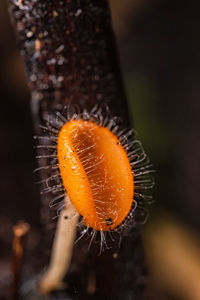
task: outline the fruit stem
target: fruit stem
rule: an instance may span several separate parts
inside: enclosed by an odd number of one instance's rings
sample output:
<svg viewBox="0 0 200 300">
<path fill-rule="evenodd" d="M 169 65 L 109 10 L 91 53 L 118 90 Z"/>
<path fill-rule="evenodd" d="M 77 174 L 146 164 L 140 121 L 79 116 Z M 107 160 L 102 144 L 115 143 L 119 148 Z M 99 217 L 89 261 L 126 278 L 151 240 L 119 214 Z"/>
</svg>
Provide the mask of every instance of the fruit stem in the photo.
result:
<svg viewBox="0 0 200 300">
<path fill-rule="evenodd" d="M 42 276 L 39 283 L 39 290 L 40 294 L 44 295 L 48 294 L 52 291 L 61 288 L 63 284 L 62 281 L 68 270 L 72 258 L 74 241 L 76 236 L 76 232 L 77 224 L 79 216 L 75 210 L 71 202 L 67 198 L 66 205 L 67 207 L 60 214 L 58 222 L 55 236 L 53 245 L 51 258 L 49 266 L 46 272 Z"/>
</svg>

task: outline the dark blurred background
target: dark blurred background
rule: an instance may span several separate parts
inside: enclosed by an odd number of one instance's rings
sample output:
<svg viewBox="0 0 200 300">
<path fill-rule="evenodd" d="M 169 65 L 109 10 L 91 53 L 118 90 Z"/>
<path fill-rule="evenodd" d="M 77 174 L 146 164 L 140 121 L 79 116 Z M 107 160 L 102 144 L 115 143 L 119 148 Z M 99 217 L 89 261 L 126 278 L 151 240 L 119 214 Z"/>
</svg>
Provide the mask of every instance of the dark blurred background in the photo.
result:
<svg viewBox="0 0 200 300">
<path fill-rule="evenodd" d="M 200 13 L 198 1 L 110 0 L 114 27 L 118 39 L 119 52 L 126 90 L 138 137 L 143 143 L 146 150 L 154 164 L 156 171 L 156 186 L 154 190 L 155 203 L 149 207 L 150 217 L 144 228 L 144 244 L 150 271 L 149 292 L 149 299 L 170 300 L 177 299 L 200 300 L 200 247 L 199 243 L 200 221 L 200 161 L 199 157 L 200 149 L 199 119 L 200 111 Z M 0 271 L 0 286 L 6 285 L 6 280 L 9 276 L 9 264 L 11 253 L 12 227 L 18 220 L 23 219 L 31 224 L 33 233 L 40 226 L 39 215 L 39 188 L 34 183 L 33 171 L 37 164 L 33 147 L 33 127 L 30 109 L 29 92 L 26 86 L 23 65 L 17 48 L 14 34 L 9 19 L 6 0 L 0 0 L 0 89 L 1 93 L 0 126 L 1 145 L 0 152 L 0 195 L 1 199 L 0 220 L 0 240 L 1 244 L 0 253 Z"/>
</svg>

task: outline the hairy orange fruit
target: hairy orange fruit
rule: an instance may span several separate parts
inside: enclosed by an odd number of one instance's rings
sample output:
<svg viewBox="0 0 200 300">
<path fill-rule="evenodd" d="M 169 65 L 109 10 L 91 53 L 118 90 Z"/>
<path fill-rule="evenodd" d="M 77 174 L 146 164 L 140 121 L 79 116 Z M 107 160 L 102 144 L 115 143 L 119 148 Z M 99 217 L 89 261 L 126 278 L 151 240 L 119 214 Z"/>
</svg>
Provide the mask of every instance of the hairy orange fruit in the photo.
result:
<svg viewBox="0 0 200 300">
<path fill-rule="evenodd" d="M 74 206 L 78 212 L 83 218 L 83 223 L 94 230 L 107 231 L 114 229 L 122 223 L 128 215 L 132 207 L 134 191 L 134 180 L 129 159 L 126 152 L 120 143 L 119 139 L 107 128 L 87 120 L 77 119 L 79 120 L 71 120 L 64 124 L 59 133 L 57 144 L 57 151 L 60 173 L 63 184 Z"/>
</svg>

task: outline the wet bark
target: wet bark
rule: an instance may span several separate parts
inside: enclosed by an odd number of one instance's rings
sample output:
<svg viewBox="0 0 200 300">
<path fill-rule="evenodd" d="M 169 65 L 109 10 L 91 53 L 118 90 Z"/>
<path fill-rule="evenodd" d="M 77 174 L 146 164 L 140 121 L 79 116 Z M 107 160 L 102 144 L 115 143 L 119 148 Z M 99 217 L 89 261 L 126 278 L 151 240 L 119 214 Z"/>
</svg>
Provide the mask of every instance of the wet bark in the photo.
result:
<svg viewBox="0 0 200 300">
<path fill-rule="evenodd" d="M 20 51 L 24 59 L 28 85 L 31 92 L 31 105 L 36 133 L 40 132 L 39 126 L 47 114 L 55 110 L 60 110 L 67 104 L 76 105 L 81 111 L 84 107 L 89 110 L 97 104 L 101 106 L 107 106 L 111 116 L 119 116 L 122 120 L 122 125 L 126 127 L 131 126 L 123 83 L 118 60 L 116 43 L 112 28 L 109 7 L 106 0 L 85 1 L 59 0 L 46 1 L 30 0 L 9 0 L 10 10 L 13 22 L 16 29 Z M 66 278 L 66 289 L 52 294 L 52 299 L 89 299 L 136 299 L 140 300 L 144 299 L 146 275 L 139 225 L 135 225 L 123 234 L 120 248 L 117 246 L 97 256 L 96 247 L 92 246 L 90 250 L 87 249 L 88 239 L 82 239 L 79 244 L 74 247 L 74 254 L 70 270 Z M 89 288 L 91 284 L 95 285 L 93 291 Z M 44 210 L 49 210 L 47 205 Z M 45 264 L 45 260 L 40 264 Z"/>
</svg>

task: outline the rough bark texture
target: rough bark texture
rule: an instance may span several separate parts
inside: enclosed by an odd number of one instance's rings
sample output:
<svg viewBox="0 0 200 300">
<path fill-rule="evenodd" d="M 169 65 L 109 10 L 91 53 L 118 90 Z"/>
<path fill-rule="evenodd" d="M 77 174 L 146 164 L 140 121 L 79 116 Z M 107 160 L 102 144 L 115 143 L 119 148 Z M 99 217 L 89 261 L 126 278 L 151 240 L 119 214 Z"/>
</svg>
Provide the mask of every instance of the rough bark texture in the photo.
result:
<svg viewBox="0 0 200 300">
<path fill-rule="evenodd" d="M 77 105 L 80 109 L 85 108 L 89 110 L 97 104 L 102 105 L 107 105 L 111 115 L 121 117 L 124 126 L 130 126 L 128 110 L 116 52 L 116 44 L 112 29 L 108 4 L 106 0 L 50 0 L 9 0 L 10 8 L 18 38 L 20 50 L 25 62 L 28 85 L 32 95 L 31 104 L 36 131 L 39 132 L 39 126 L 46 114 L 54 110 L 60 110 L 64 105 L 69 104 Z M 140 300 L 144 299 L 145 279 L 145 271 L 143 252 L 139 228 L 135 225 L 122 237 L 121 247 L 113 248 L 98 256 L 96 252 L 95 246 L 87 250 L 88 241 L 84 239 L 74 248 L 74 255 L 70 271 L 66 279 L 67 285 L 65 291 L 52 294 L 52 299 L 89 299 L 127 299 Z M 89 295 L 88 287 L 95 277 L 96 288 L 92 295 Z"/>
</svg>

